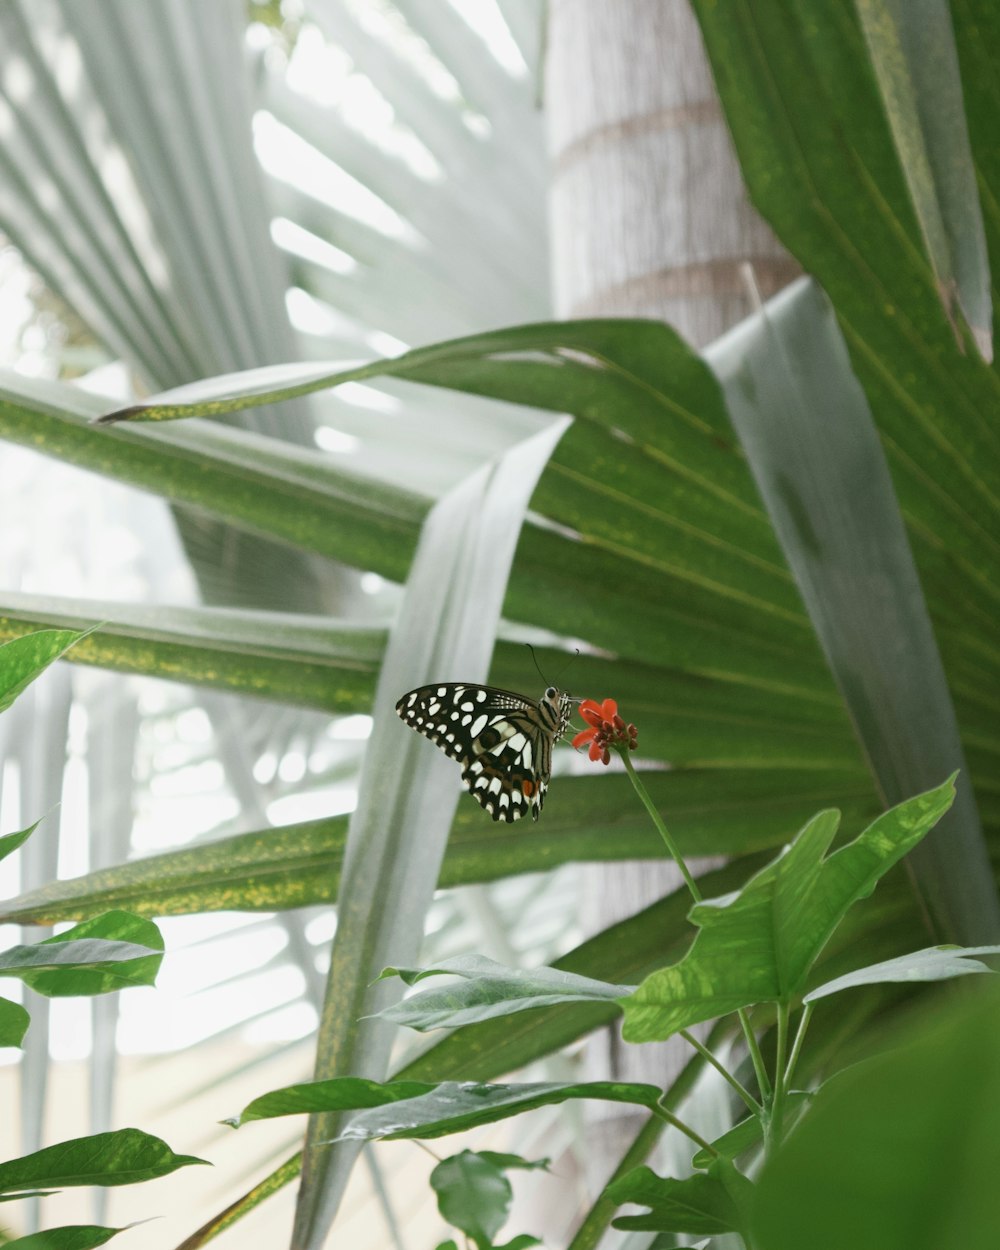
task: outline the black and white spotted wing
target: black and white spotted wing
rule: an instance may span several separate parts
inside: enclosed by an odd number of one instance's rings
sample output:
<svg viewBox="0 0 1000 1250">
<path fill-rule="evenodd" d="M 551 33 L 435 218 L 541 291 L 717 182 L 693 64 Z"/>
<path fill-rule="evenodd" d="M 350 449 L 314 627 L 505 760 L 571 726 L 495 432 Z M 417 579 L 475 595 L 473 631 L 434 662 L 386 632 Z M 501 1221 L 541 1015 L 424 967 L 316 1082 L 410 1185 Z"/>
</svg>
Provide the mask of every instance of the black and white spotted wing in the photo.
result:
<svg viewBox="0 0 1000 1250">
<path fill-rule="evenodd" d="M 529 811 L 537 821 L 550 777 L 552 746 L 565 732 L 571 713 L 572 699 L 554 687 L 549 687 L 537 703 L 519 694 L 493 687 L 459 683 L 438 683 L 410 691 L 395 704 L 398 715 L 410 726 L 429 739 L 462 765 L 462 778 L 468 790 L 494 820 L 515 821 Z"/>
</svg>

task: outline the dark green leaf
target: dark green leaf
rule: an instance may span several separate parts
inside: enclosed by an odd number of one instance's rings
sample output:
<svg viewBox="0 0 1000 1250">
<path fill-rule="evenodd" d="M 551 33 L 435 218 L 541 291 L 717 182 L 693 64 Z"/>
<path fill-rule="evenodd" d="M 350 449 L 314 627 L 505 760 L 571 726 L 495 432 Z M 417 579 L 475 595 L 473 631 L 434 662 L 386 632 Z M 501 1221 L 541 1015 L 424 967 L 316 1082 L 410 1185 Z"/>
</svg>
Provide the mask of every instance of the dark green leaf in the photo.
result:
<svg viewBox="0 0 1000 1250">
<path fill-rule="evenodd" d="M 840 1073 L 822 1087 L 807 1115 L 761 1175 L 754 1218 L 755 1245 L 761 1250 L 800 1250 L 805 1241 L 812 1250 L 918 1250 L 994 1250 L 1000 1219 L 1000 1188 L 996 1183 L 996 1126 L 1000 1117 L 1000 1052 L 995 1044 L 1000 1026 L 1000 996 L 989 988 L 936 1001 L 932 1010 L 912 1019 L 898 1047 Z"/>
<path fill-rule="evenodd" d="M 530 1247 L 543 1244 L 540 1239 L 529 1234 L 521 1234 L 516 1236 L 510 1240 L 511 1241 L 496 1245 L 495 1250 L 526 1250 Z"/>
<path fill-rule="evenodd" d="M 29 1013 L 23 1007 L 4 998 L 0 998 L 0 1046 L 21 1046 L 25 1034 L 30 1023 Z"/>
<path fill-rule="evenodd" d="M 5 1250 L 92 1250 L 96 1247 L 106 1244 L 110 1239 L 127 1228 L 81 1225 L 71 1225 L 41 1231 L 3 1243 Z"/>
<path fill-rule="evenodd" d="M 183 1166 L 207 1162 L 196 1157 L 176 1154 L 160 1139 L 136 1129 L 129 1128 L 65 1141 L 19 1158 L 0 1163 L 0 1193 L 21 1192 L 38 1188 L 88 1185 L 111 1186 L 131 1184 L 169 1174 Z"/>
<path fill-rule="evenodd" d="M 15 639 L 0 645 L 0 712 L 8 708 L 22 691 L 52 663 L 83 637 L 87 631 L 63 630 L 44 630 Z"/>
<path fill-rule="evenodd" d="M 810 1002 L 859 985 L 889 982 L 922 982 L 942 980 L 978 973 L 989 973 L 996 970 L 974 957 L 978 955 L 1000 955 L 1000 946 L 965 948 L 941 946 L 928 948 L 853 971 L 821 985 L 804 996 L 804 1002 Z"/>
<path fill-rule="evenodd" d="M 924 836 L 949 807 L 954 793 L 953 777 L 936 789 L 912 798 L 885 813 L 853 841 L 825 859 L 839 824 L 838 812 L 820 812 L 797 836 L 791 845 L 733 896 L 696 904 L 689 917 L 700 929 L 688 954 L 679 963 L 652 973 L 624 1003 L 623 1037 L 635 1042 L 665 1039 L 681 1028 L 755 1003 L 789 1001 L 802 991 L 809 969 L 852 904 L 870 894 L 880 877 Z"/>
<path fill-rule="evenodd" d="M 444 1219 L 469 1237 L 480 1250 L 489 1250 L 495 1236 L 506 1222 L 513 1194 L 511 1186 L 501 1168 L 481 1155 L 470 1151 L 464 1151 L 442 1161 L 431 1171 L 430 1183 L 437 1196 L 438 1209 Z"/>
<path fill-rule="evenodd" d="M 50 997 L 93 995 L 154 982 L 162 960 L 163 940 L 152 921 L 121 911 L 114 911 L 96 917 L 34 945 L 13 947 L 0 954 L 0 975 L 17 976 L 38 992 Z"/>
<path fill-rule="evenodd" d="M 383 1011 L 381 1017 L 420 1031 L 443 1027 L 453 1028 L 529 1009 L 576 1001 L 614 1001 L 632 992 L 634 987 L 608 984 L 552 968 L 512 969 L 480 955 L 454 957 L 426 969 L 384 969 L 382 977 L 398 975 L 409 985 L 430 976 L 446 974 L 464 979 L 443 989 L 428 990 L 409 997 Z"/>
<path fill-rule="evenodd" d="M 401 1138 L 421 1138 L 436 1137 L 499 1120 L 545 1105 L 556 1104 L 575 1098 L 630 1103 L 649 1108 L 654 1107 L 662 1092 L 653 1085 L 602 1081 L 570 1084 L 556 1083 L 533 1083 L 513 1085 L 491 1085 L 472 1082 L 444 1082 L 426 1094 L 354 1116 L 344 1129 L 343 1136 L 348 1139 Z"/>
<path fill-rule="evenodd" d="M 720 1234 L 733 1231 L 742 1232 L 747 1228 L 746 1214 L 753 1191 L 752 1183 L 739 1173 L 728 1160 L 717 1160 L 704 1172 L 682 1179 L 659 1177 L 647 1167 L 639 1167 L 611 1184 L 608 1194 L 619 1204 L 630 1202 L 650 1207 L 649 1213 L 637 1216 L 620 1216 L 613 1221 L 613 1226 L 622 1229 L 674 1232 L 693 1234 Z"/>
<path fill-rule="evenodd" d="M 435 1089 L 431 1083 L 400 1081 L 382 1083 L 358 1077 L 340 1077 L 327 1080 L 300 1083 L 272 1091 L 253 1100 L 239 1116 L 224 1121 L 236 1128 L 250 1121 L 305 1113 L 338 1111 L 377 1107 L 396 1101 L 412 1099 Z"/>
<path fill-rule="evenodd" d="M 0 837 L 0 860 L 5 858 L 19 848 L 36 829 L 41 821 L 36 821 L 34 824 L 23 830 Z"/>
</svg>

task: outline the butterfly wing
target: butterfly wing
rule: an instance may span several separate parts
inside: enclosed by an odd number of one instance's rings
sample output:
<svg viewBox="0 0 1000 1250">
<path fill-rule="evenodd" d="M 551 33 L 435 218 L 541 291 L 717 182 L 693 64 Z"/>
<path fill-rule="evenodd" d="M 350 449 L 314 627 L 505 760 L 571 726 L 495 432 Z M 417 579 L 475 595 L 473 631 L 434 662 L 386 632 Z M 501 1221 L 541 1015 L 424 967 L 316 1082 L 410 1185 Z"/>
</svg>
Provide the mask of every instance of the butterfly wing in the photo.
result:
<svg viewBox="0 0 1000 1250">
<path fill-rule="evenodd" d="M 395 706 L 400 718 L 462 764 L 462 778 L 468 790 L 494 820 L 515 821 L 529 811 L 536 821 L 542 807 L 551 769 L 551 746 L 564 730 L 569 716 L 569 701 L 557 691 L 550 691 L 537 703 L 521 695 L 498 688 L 459 683 L 439 683 L 407 692 Z"/>
</svg>

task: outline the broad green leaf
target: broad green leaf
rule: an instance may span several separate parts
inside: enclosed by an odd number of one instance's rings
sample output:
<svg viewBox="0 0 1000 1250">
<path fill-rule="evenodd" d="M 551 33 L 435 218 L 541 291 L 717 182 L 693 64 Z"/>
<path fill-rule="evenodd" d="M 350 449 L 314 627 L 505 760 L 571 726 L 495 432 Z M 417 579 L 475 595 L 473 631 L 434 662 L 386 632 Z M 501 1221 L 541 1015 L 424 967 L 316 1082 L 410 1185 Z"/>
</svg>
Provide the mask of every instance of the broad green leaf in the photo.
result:
<svg viewBox="0 0 1000 1250">
<path fill-rule="evenodd" d="M 533 486 L 568 424 L 565 418 L 515 446 L 457 486 L 437 503 L 424 524 L 404 597 L 381 668 L 373 709 L 374 728 L 364 756 L 357 807 L 350 821 L 327 988 L 320 1019 L 314 1075 L 320 1080 L 347 1075 L 381 1078 L 387 1070 L 394 1029 L 371 1016 L 391 1001 L 391 987 L 371 984 L 386 964 L 415 957 L 423 937 L 425 915 L 436 887 L 457 800 L 452 762 L 403 725 L 394 714 L 398 699 L 408 688 L 451 677 L 469 681 L 483 680 L 487 672 L 515 547 Z M 306 1250 L 317 1250 L 324 1242 L 359 1147 L 350 1144 L 328 1146 L 337 1129 L 337 1117 L 325 1114 L 311 1117 L 304 1148 L 302 1182 L 298 1195 L 293 1238 Z"/>
<path fill-rule="evenodd" d="M 142 606 L 81 599 L 63 599 L 5 591 L 0 594 L 0 639 L 40 627 L 101 623 L 100 632 L 88 633 L 70 654 L 72 661 L 125 673 L 156 677 L 341 713 L 370 711 L 375 678 L 385 645 L 385 628 L 292 614 L 210 607 Z"/>
<path fill-rule="evenodd" d="M 37 820 L 34 824 L 23 830 L 0 837 L 0 860 L 5 858 L 19 848 L 31 835 L 41 822 Z"/>
<path fill-rule="evenodd" d="M 710 351 L 723 382 L 732 418 L 833 673 L 887 806 L 925 788 L 930 778 L 952 772 L 960 773 L 956 803 L 936 832 L 913 853 L 913 870 L 940 937 L 970 943 L 1000 938 L 1000 905 L 990 871 L 952 699 L 886 462 L 864 393 L 851 371 L 848 353 L 828 301 L 814 283 L 804 279 L 775 299 L 760 316 L 745 322 Z"/>
<path fill-rule="evenodd" d="M 512 1188 L 501 1167 L 482 1155 L 467 1150 L 441 1161 L 431 1172 L 429 1183 L 436 1194 L 439 1212 L 445 1221 L 463 1232 L 481 1250 L 489 1250 L 495 1237 L 506 1221 L 513 1195 Z"/>
<path fill-rule="evenodd" d="M 53 923 L 119 908 L 155 917 L 218 910 L 272 911 L 337 900 L 348 818 L 335 817 L 238 835 L 137 860 L 72 879 L 56 881 L 0 904 L 0 922 Z M 492 881 L 511 874 L 544 871 L 568 862 L 663 858 L 664 848 L 625 776 L 557 777 L 550 790 L 543 819 L 530 828 L 494 822 L 471 802 L 459 802 L 438 883 L 442 887 Z M 831 769 L 778 774 L 762 769 L 730 769 L 727 775 L 753 803 L 748 811 L 721 789 L 717 769 L 643 772 L 644 783 L 658 808 L 666 813 L 682 853 L 740 855 L 780 845 L 821 804 L 837 802 L 851 821 L 859 825 L 878 811 L 866 782 L 852 792 L 852 777 Z"/>
<path fill-rule="evenodd" d="M 459 983 L 413 995 L 383 1010 L 381 1017 L 420 1031 L 443 1027 L 453 1028 L 538 1007 L 550 1006 L 561 1002 L 614 1001 L 633 991 L 634 987 L 608 984 L 553 968 L 512 969 L 480 955 L 454 957 L 426 969 L 386 968 L 381 977 L 398 976 L 409 986 L 429 976 L 444 974 L 464 978 Z"/>
<path fill-rule="evenodd" d="M 800 1250 L 804 1235 L 813 1250 L 935 1250 L 954 1246 L 967 1250 L 992 1250 L 1000 1223 L 1000 1190 L 996 1184 L 996 1126 L 1000 1110 L 1000 1059 L 995 1042 L 1000 1021 L 1000 997 L 989 989 L 936 1000 L 932 1010 L 909 1020 L 907 1034 L 897 1034 L 897 1045 L 876 1057 L 841 1072 L 821 1089 L 808 1113 L 761 1175 L 753 1221 L 755 1246 L 762 1250 Z"/>
<path fill-rule="evenodd" d="M 543 1244 L 540 1239 L 529 1234 L 521 1234 L 516 1236 L 509 1241 L 496 1246 L 495 1250 L 526 1250 L 530 1247 Z"/>
<path fill-rule="evenodd" d="M 530 1083 L 510 1085 L 469 1082 L 442 1082 L 426 1094 L 357 1114 L 342 1130 L 342 1137 L 355 1140 L 418 1138 L 433 1138 L 504 1119 L 538 1107 L 579 1099 L 623 1102 L 650 1108 L 655 1106 L 662 1093 L 656 1086 L 624 1082 L 598 1081 L 577 1083 Z"/>
<path fill-rule="evenodd" d="M 22 691 L 50 665 L 84 637 L 88 631 L 64 630 L 44 630 L 3 643 L 0 647 L 0 712 L 8 708 Z"/>
<path fill-rule="evenodd" d="M 608 1189 L 616 1181 L 632 1172 L 648 1158 L 666 1127 L 666 1122 L 655 1117 L 649 1117 L 630 1143 L 606 1185 L 581 1222 L 566 1250 L 594 1250 L 603 1238 L 619 1205 L 609 1194 Z M 701 1070 L 702 1059 L 696 1055 L 689 1062 L 664 1096 L 663 1103 L 668 1110 L 674 1110 L 689 1092 Z"/>
<path fill-rule="evenodd" d="M 113 1186 L 132 1184 L 168 1174 L 183 1166 L 207 1162 L 196 1157 L 176 1154 L 161 1139 L 136 1129 L 129 1128 L 65 1141 L 19 1158 L 0 1163 L 0 1193 L 16 1193 L 38 1188 L 88 1185 Z"/>
<path fill-rule="evenodd" d="M 16 976 L 38 992 L 50 997 L 100 994 L 133 986 L 153 984 L 162 959 L 163 942 L 158 930 L 151 921 L 119 910 L 98 916 L 34 945 L 13 947 L 0 954 L 0 975 Z"/>
<path fill-rule="evenodd" d="M 21 1046 L 25 1034 L 30 1023 L 30 1016 L 25 1008 L 4 998 L 0 998 L 0 1046 Z"/>
<path fill-rule="evenodd" d="M 950 805 L 955 790 L 953 777 L 936 789 L 906 801 L 886 813 L 848 845 L 825 858 L 840 821 L 837 812 L 820 812 L 799 834 L 790 846 L 734 895 L 694 905 L 689 917 L 700 929 L 688 954 L 678 963 L 651 974 L 624 1003 L 623 1037 L 634 1042 L 666 1039 L 680 1028 L 759 1002 L 789 1002 L 802 991 L 808 971 L 852 904 L 869 895 L 880 878 L 925 835 Z"/>
<path fill-rule="evenodd" d="M 325 1080 L 300 1083 L 272 1091 L 253 1100 L 239 1116 L 225 1121 L 234 1127 L 256 1120 L 323 1111 L 355 1110 L 381 1106 L 389 1102 L 411 1099 L 430 1092 L 435 1086 L 425 1082 L 395 1081 L 382 1083 L 358 1077 L 338 1077 Z"/>
<path fill-rule="evenodd" d="M 895 959 L 867 966 L 824 983 L 805 995 L 803 1001 L 810 1002 L 859 985 L 889 982 L 925 982 L 943 980 L 978 973 L 990 973 L 996 970 L 975 957 L 979 955 L 1000 955 L 1000 946 L 965 948 L 937 946 L 910 953 Z"/>
<path fill-rule="evenodd" d="M 612 1222 L 615 1228 L 693 1234 L 718 1234 L 744 1231 L 747 1226 L 746 1214 L 753 1192 L 753 1184 L 735 1169 L 729 1160 L 715 1160 L 706 1171 L 681 1179 L 660 1177 L 647 1167 L 639 1167 L 612 1183 L 608 1190 L 608 1195 L 620 1204 L 631 1202 L 650 1207 L 650 1211 L 643 1215 L 620 1216 Z"/>
<path fill-rule="evenodd" d="M 914 6 L 895 0 L 858 0 L 857 9 L 899 158 L 946 312 L 952 320 L 956 303 L 973 332 L 977 347 L 986 361 L 992 360 L 992 314 L 989 263 L 976 179 L 965 118 L 960 72 L 949 6 L 941 0 L 925 0 Z"/>
<path fill-rule="evenodd" d="M 119 1233 L 127 1231 L 129 1226 L 122 1228 L 88 1225 L 69 1225 L 41 1231 L 11 1240 L 4 1243 L 5 1250 L 91 1250 L 106 1243 Z"/>
</svg>

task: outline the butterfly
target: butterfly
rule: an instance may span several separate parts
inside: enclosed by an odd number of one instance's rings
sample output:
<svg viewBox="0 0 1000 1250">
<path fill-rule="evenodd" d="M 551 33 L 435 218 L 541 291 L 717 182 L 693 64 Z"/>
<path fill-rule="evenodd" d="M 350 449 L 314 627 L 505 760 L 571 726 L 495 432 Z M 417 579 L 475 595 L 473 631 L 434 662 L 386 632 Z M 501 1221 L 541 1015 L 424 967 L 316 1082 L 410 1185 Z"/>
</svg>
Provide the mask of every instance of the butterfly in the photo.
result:
<svg viewBox="0 0 1000 1250">
<path fill-rule="evenodd" d="M 575 700 L 551 685 L 537 702 L 519 694 L 488 686 L 460 683 L 440 683 L 417 688 L 403 695 L 395 709 L 403 721 L 462 764 L 462 780 L 473 797 L 497 821 L 514 822 L 530 810 L 533 819 L 538 820 L 550 776 L 552 747 L 565 732 Z"/>
</svg>

